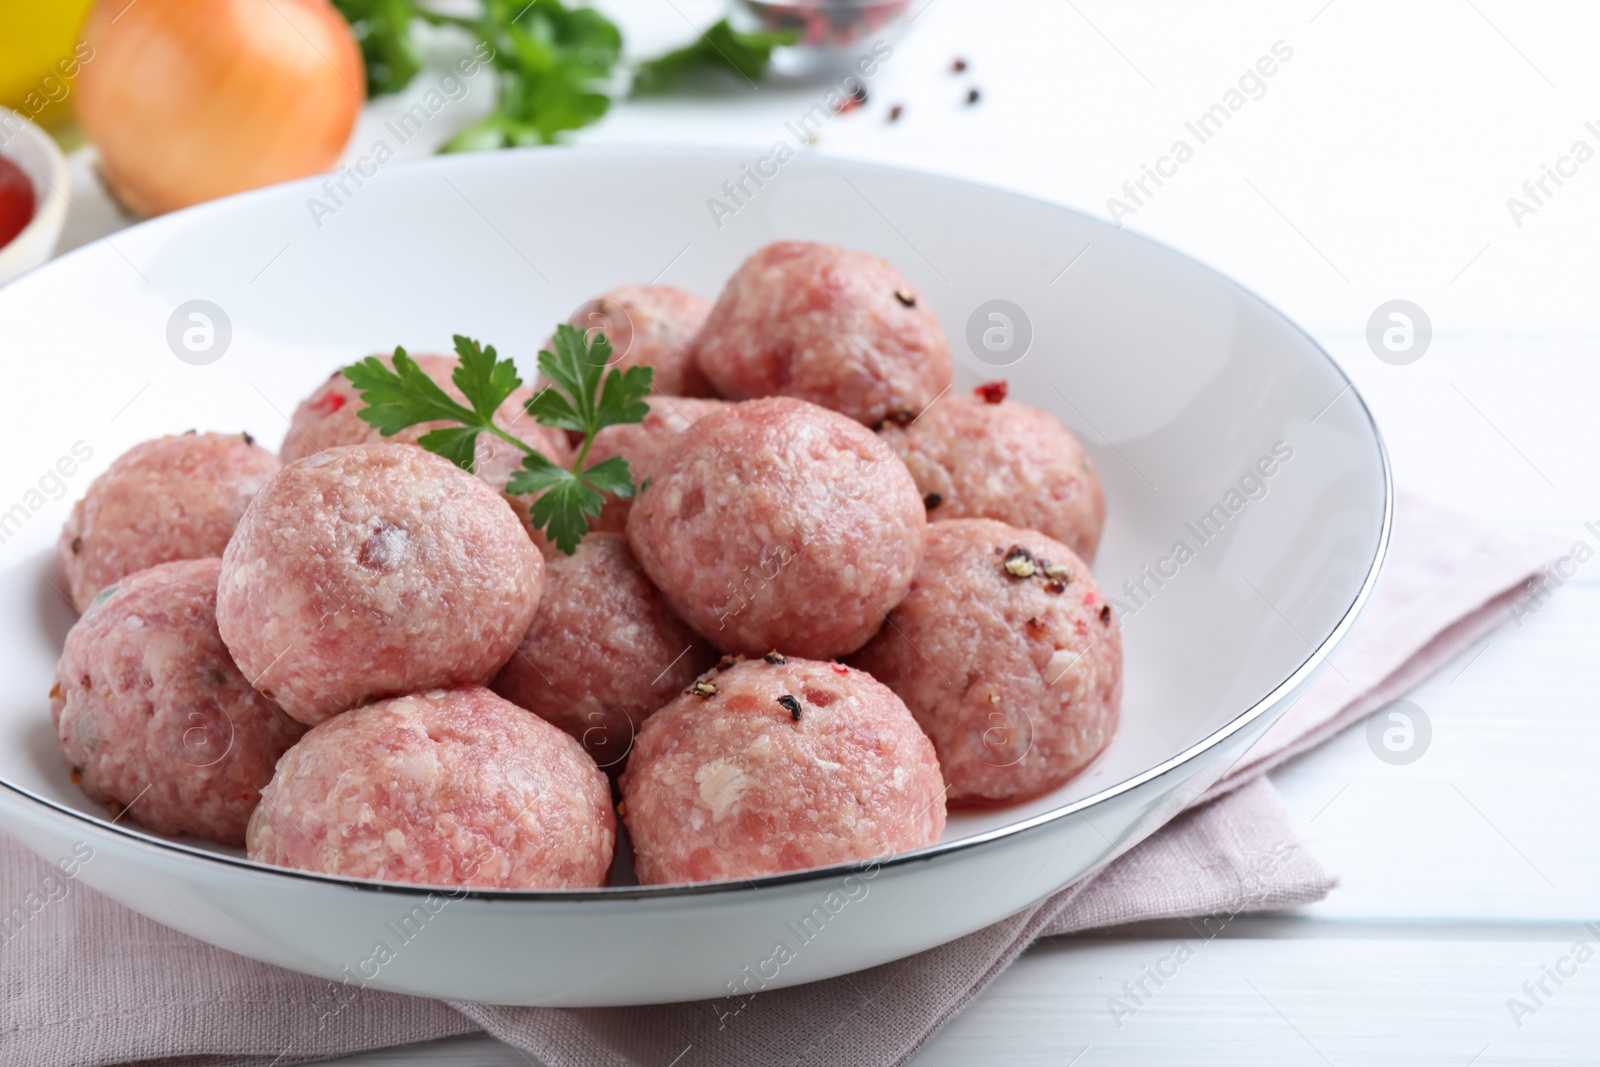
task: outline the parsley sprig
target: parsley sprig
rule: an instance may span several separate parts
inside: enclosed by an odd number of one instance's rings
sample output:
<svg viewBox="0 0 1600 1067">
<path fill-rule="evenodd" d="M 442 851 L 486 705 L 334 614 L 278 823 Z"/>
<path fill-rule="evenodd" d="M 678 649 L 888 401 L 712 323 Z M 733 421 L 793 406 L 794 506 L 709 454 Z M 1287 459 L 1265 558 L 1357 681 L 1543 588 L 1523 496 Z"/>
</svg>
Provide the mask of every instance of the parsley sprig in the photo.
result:
<svg viewBox="0 0 1600 1067">
<path fill-rule="evenodd" d="M 496 95 L 492 112 L 458 132 L 440 150 L 448 152 L 555 143 L 566 133 L 598 122 L 609 110 L 624 62 L 622 32 L 609 18 L 585 3 L 556 0 L 480 0 L 473 15 L 441 12 L 423 0 L 332 0 L 351 27 L 363 53 L 370 97 L 400 92 L 426 67 L 426 55 L 415 34 L 419 25 L 452 28 L 474 38 L 494 75 Z M 774 48 L 796 42 L 798 31 L 742 33 L 724 19 L 703 30 L 691 44 L 634 65 L 633 92 L 640 94 L 697 90 L 720 75 L 738 75 L 731 84 L 761 81 Z"/>
<path fill-rule="evenodd" d="M 558 0 L 483 0 L 481 16 L 475 20 L 460 20 L 456 23 L 492 47 L 497 77 L 497 96 L 493 112 L 457 133 L 442 149 L 445 153 L 555 143 L 559 134 L 595 123 L 609 110 L 611 99 L 603 89 L 620 57 L 623 41 L 619 29 L 601 13 L 584 5 L 568 7 Z"/>
<path fill-rule="evenodd" d="M 715 75 L 733 73 L 753 84 L 765 76 L 773 48 L 794 44 L 799 38 L 799 31 L 742 32 L 735 29 L 726 18 L 706 29 L 693 43 L 638 65 L 631 90 L 638 95 L 663 93 L 683 88 L 693 88 Z"/>
<path fill-rule="evenodd" d="M 492 112 L 457 133 L 441 150 L 454 151 L 553 143 L 561 133 L 597 122 L 609 108 L 611 98 L 603 90 L 621 56 L 622 36 L 616 25 L 595 9 L 558 0 L 481 0 L 476 15 L 445 13 L 417 0 L 332 0 L 349 24 L 364 56 L 369 96 L 401 92 L 425 68 L 424 50 L 414 35 L 418 25 L 455 28 L 476 40 L 495 78 L 496 98 Z"/>
<path fill-rule="evenodd" d="M 387 436 L 422 423 L 441 421 L 457 424 L 428 430 L 416 443 L 472 472 L 476 445 L 481 433 L 491 433 L 525 452 L 523 466 L 510 477 L 505 490 L 513 495 L 538 494 L 529 511 L 533 527 L 544 530 L 560 551 L 571 555 L 588 528 L 588 518 L 599 515 L 607 492 L 626 499 L 636 493 L 630 466 L 620 455 L 584 468 L 596 434 L 606 426 L 642 422 L 650 409 L 643 399 L 652 389 L 653 369 L 641 366 L 607 369 L 613 349 L 603 332 L 589 336 L 566 323 L 557 327 L 551 348 L 539 353 L 539 369 L 550 384 L 526 402 L 525 409 L 540 425 L 581 433 L 584 438 L 571 469 L 564 468 L 497 424 L 494 414 L 522 384 L 512 360 L 499 358 L 494 347 L 457 334 L 453 341 L 460 362 L 451 379 L 468 404 L 461 404 L 430 378 L 400 346 L 393 352 L 392 367 L 371 356 L 343 370 L 364 401 L 359 417 Z"/>
</svg>

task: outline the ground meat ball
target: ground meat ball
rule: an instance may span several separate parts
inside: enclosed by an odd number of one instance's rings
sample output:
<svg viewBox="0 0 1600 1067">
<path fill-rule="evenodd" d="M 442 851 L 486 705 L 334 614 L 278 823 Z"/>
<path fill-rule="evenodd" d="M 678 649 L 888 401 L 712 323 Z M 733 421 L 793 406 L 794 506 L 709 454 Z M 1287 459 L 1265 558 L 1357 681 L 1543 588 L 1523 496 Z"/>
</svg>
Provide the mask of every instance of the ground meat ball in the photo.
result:
<svg viewBox="0 0 1600 1067">
<path fill-rule="evenodd" d="M 381 444 L 333 448 L 289 465 L 259 493 L 225 552 L 217 612 L 221 633 L 247 677 L 294 718 L 312 725 L 366 701 L 446 685 L 487 681 L 506 662 L 534 616 L 544 564 L 508 506 L 484 484 L 442 458 L 408 445 Z"/>
<path fill-rule="evenodd" d="M 711 302 L 695 293 L 664 285 L 624 285 L 611 290 L 596 300 L 588 302 L 568 322 L 580 330 L 599 328 L 614 347 L 613 366 L 624 368 L 638 365 L 654 367 L 653 386 L 655 393 L 671 396 L 705 397 L 713 394 L 710 386 L 694 361 L 691 346 L 711 307 Z"/>
<path fill-rule="evenodd" d="M 850 661 L 899 693 L 938 751 L 952 806 L 1012 803 L 1039 795 L 1068 782 L 1105 748 L 1116 729 L 1121 695 L 1122 651 L 1118 622 L 1085 565 L 1064 545 L 1038 533 L 983 518 L 931 523 L 925 556 L 910 591 L 882 632 Z"/>
<path fill-rule="evenodd" d="M 193 835 L 231 844 L 243 844 L 247 821 L 279 758 L 306 730 L 253 688 L 234 664 L 217 630 L 215 610 L 220 558 L 163 563 L 122 579 L 104 593 L 68 633 L 51 694 L 51 710 L 62 754 L 79 786 L 92 801 L 128 809 L 128 817 L 160 833 Z"/>
<path fill-rule="evenodd" d="M 409 428 L 386 440 L 377 429 L 360 419 L 358 412 L 365 406 L 359 394 L 343 373 L 342 368 L 333 372 L 316 390 L 296 407 L 280 450 L 284 462 L 289 463 L 332 447 L 385 441 L 413 443 L 425 433 L 448 423 L 427 423 Z M 410 355 L 422 371 L 453 396 L 462 399 L 450 378 L 458 362 L 454 357 L 424 353 Z M 392 355 L 378 354 L 377 358 L 392 369 Z"/>
<path fill-rule="evenodd" d="M 767 246 L 747 259 L 726 285 L 694 344 L 697 363 L 720 395 L 736 400 L 780 394 L 809 400 L 873 427 L 884 419 L 913 417 L 951 385 L 952 367 L 948 344 L 934 313 L 909 281 L 887 262 L 864 253 L 828 245 L 804 242 L 781 242 Z"/>
<path fill-rule="evenodd" d="M 908 427 L 885 426 L 882 433 L 909 468 L 927 505 L 929 519 L 990 518 L 1043 533 L 1067 545 L 1081 558 L 1092 563 L 1105 522 L 1105 500 L 1099 480 L 1078 440 L 1048 413 L 1007 399 L 993 404 L 973 395 L 951 395 L 940 400 Z"/>
<path fill-rule="evenodd" d="M 670 445 L 655 465 L 651 485 L 636 498 L 628 520 L 628 538 L 642 566 L 682 618 L 717 646 L 731 652 L 762 653 L 776 646 L 812 658 L 832 658 L 860 648 L 904 594 L 921 556 L 926 529 L 923 503 L 905 466 L 878 437 L 845 417 L 799 400 L 771 398 L 739 404 L 704 418 Z"/>
<path fill-rule="evenodd" d="M 86 610 L 100 590 L 127 575 L 159 563 L 221 555 L 241 515 L 255 494 L 282 466 L 278 458 L 245 435 L 189 434 L 148 440 L 127 451 L 91 483 L 84 498 L 74 505 L 57 544 L 57 559 L 64 592 L 80 612 Z"/>
<path fill-rule="evenodd" d="M 454 424 L 441 421 L 415 425 L 387 438 L 358 416 L 365 403 L 341 370 L 336 372 L 296 408 L 279 454 L 286 464 L 332 447 L 381 442 L 413 443 L 430 430 Z M 523 404 L 534 394 L 531 387 L 525 386 L 512 393 L 496 411 L 496 422 L 560 463 L 571 455 L 564 434 L 538 425 L 523 411 Z M 458 402 L 467 402 L 450 378 L 459 362 L 455 357 L 433 354 L 416 354 L 411 357 L 423 371 Z M 392 366 L 392 356 L 380 355 L 382 363 Z"/>
<path fill-rule="evenodd" d="M 316 727 L 282 759 L 248 828 L 249 857 L 256 861 L 345 877 L 433 885 L 504 889 L 596 888 L 606 883 L 616 838 L 609 782 L 575 741 L 558 729 L 478 686 L 417 693 L 359 708 Z"/>
<path fill-rule="evenodd" d="M 493 688 L 508 699 L 562 728 L 581 742 L 602 768 L 618 772 L 632 745 L 638 725 L 675 696 L 716 660 L 717 653 L 672 613 L 665 600 L 641 571 L 622 535 L 592 532 L 584 538 L 573 555 L 549 559 L 539 610 L 518 649 L 494 681 Z"/>
<path fill-rule="evenodd" d="M 588 466 L 620 454 L 630 464 L 636 488 L 652 475 L 656 459 L 679 434 L 708 414 L 729 407 L 727 402 L 717 400 L 654 396 L 649 399 L 650 413 L 642 422 L 609 426 L 597 433 L 586 462 Z M 599 516 L 591 520 L 591 529 L 624 532 L 632 499 L 621 499 L 607 493 L 605 506 Z"/>
<path fill-rule="evenodd" d="M 641 885 L 740 879 L 884 856 L 937 842 L 945 824 L 944 788 L 934 750 L 898 697 L 871 676 L 834 664 L 775 656 L 708 673 L 695 691 L 680 696 L 644 723 L 621 783 L 624 817 L 634 848 L 635 869 Z"/>
</svg>

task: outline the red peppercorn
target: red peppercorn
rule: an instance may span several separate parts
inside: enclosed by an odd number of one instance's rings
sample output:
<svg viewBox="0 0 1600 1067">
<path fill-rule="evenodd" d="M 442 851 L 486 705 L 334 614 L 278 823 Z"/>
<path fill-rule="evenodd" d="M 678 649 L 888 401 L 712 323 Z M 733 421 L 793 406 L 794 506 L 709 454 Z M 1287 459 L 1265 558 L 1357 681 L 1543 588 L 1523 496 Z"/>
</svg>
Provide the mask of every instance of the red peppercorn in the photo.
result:
<svg viewBox="0 0 1600 1067">
<path fill-rule="evenodd" d="M 986 403 L 997 404 L 1006 399 L 1008 394 L 1008 383 L 1004 380 L 996 380 L 980 384 L 974 390 L 974 394 L 983 399 Z"/>
</svg>

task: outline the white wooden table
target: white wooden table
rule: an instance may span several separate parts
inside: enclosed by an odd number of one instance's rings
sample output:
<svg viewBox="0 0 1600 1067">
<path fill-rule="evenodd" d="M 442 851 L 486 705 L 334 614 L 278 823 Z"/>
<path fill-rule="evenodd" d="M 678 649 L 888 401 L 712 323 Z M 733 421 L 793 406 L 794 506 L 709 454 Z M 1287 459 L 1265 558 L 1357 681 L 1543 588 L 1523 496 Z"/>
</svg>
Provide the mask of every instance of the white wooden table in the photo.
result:
<svg viewBox="0 0 1600 1067">
<path fill-rule="evenodd" d="M 1557 532 L 1599 553 L 1600 438 L 1600 158 L 1562 163 L 1578 139 L 1600 153 L 1600 68 L 1592 61 L 1600 14 L 1594 4 L 1495 0 L 1317 0 L 1115 4 L 1107 0 L 932 0 L 871 82 L 867 107 L 829 121 L 811 150 L 926 167 L 1013 187 L 1100 214 L 1187 132 L 1261 57 L 1293 50 L 1237 112 L 1124 221 L 1241 279 L 1314 332 L 1353 377 L 1385 430 L 1398 483 L 1468 513 Z M 1356 729 L 1273 775 L 1317 857 L 1343 879 L 1329 899 L 1288 916 L 1237 920 L 1134 1017 L 1115 1025 L 1106 1000 L 1190 930 L 1175 923 L 1058 940 L 1036 946 L 920 1054 L 922 1064 L 1469 1064 L 1600 1063 L 1600 956 L 1577 963 L 1574 942 L 1599 950 L 1600 853 L 1600 557 L 1582 566 L 1537 615 L 1496 632 L 1412 696 L 1433 720 L 1434 741 L 1423 759 L 1401 768 L 1379 762 Z M 772 86 L 726 101 L 626 103 L 579 140 L 767 145 L 820 94 Z M 602 3 L 646 54 L 677 41 L 717 14 L 716 0 L 614 0 Z M 1410 366 L 1381 363 L 1364 340 L 1369 314 L 1396 297 L 1420 304 L 1433 323 L 1433 346 Z M 348 1065 L 527 1065 L 522 1053 L 479 1037 L 349 1058 Z M 88 196 L 68 235 L 76 244 L 117 223 Z M 1522 188 L 1548 166 L 1576 171 L 1532 202 Z M 358 151 L 378 134 L 382 103 L 351 142 Z M 1506 203 L 1512 195 L 1537 208 L 1516 220 Z M 462 120 L 483 97 L 477 89 L 450 120 Z M 1534 1009 L 1513 1017 L 1510 997 Z M 1575 972 L 1554 982 L 1545 967 Z"/>
</svg>

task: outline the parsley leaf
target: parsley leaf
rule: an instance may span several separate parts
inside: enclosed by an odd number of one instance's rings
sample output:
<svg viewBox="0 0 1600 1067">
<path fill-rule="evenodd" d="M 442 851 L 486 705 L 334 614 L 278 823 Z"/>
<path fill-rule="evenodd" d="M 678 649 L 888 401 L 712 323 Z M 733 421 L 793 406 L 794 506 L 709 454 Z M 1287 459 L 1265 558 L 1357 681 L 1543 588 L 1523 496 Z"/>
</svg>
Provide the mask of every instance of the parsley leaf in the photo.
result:
<svg viewBox="0 0 1600 1067">
<path fill-rule="evenodd" d="M 344 374 L 361 394 L 366 404 L 357 415 L 387 437 L 422 422 L 447 421 L 462 425 L 436 428 L 420 436 L 417 444 L 448 459 L 466 471 L 473 471 L 477 437 L 484 431 L 498 432 L 493 419 L 498 408 L 522 383 L 512 360 L 500 360 L 492 346 L 487 348 L 459 334 L 453 337 L 459 361 L 451 379 L 472 407 L 464 407 L 441 388 L 398 346 L 394 352 L 392 369 L 373 356 L 344 369 Z"/>
<path fill-rule="evenodd" d="M 604 390 L 601 395 L 596 414 L 600 426 L 642 422 L 649 413 L 649 406 L 643 399 L 652 391 L 653 369 L 645 366 L 634 366 L 624 370 L 612 369 L 606 379 Z"/>
<path fill-rule="evenodd" d="M 515 495 L 541 493 L 530 508 L 530 519 L 536 528 L 543 528 L 561 551 L 570 555 L 588 528 L 587 517 L 598 516 L 605 502 L 602 492 L 609 491 L 621 496 L 632 496 L 634 490 L 628 463 L 621 457 L 613 457 L 592 466 L 580 474 L 564 469 L 538 453 L 525 456 L 523 469 L 514 473 L 507 484 L 506 490 Z"/>
<path fill-rule="evenodd" d="M 528 456 L 507 487 L 513 494 L 544 488 L 529 514 L 536 526 L 544 526 L 561 551 L 570 553 L 587 527 L 587 517 L 598 515 L 606 492 L 625 498 L 635 495 L 631 469 L 623 457 L 612 457 L 585 469 L 583 465 L 597 432 L 609 425 L 642 422 L 650 409 L 642 398 L 651 392 L 653 368 L 606 369 L 613 350 L 605 334 L 596 332 L 587 340 L 585 333 L 566 323 L 556 328 L 551 348 L 539 353 L 540 372 L 551 384 L 528 402 L 526 409 L 540 424 L 582 433 L 584 437 L 571 472 Z"/>
<path fill-rule="evenodd" d="M 474 410 L 485 424 L 492 424 L 493 416 L 500 406 L 522 383 L 512 360 L 499 360 L 493 346 L 484 347 L 476 341 L 461 335 L 453 335 L 454 348 L 460 363 L 451 376 L 455 385 L 472 404 Z"/>
<path fill-rule="evenodd" d="M 490 114 L 460 130 L 440 150 L 449 152 L 556 143 L 564 133 L 596 123 L 609 111 L 622 52 L 622 36 L 616 25 L 600 12 L 579 2 L 570 6 L 558 0 L 479 0 L 477 14 L 444 13 L 423 0 L 332 0 L 349 25 L 363 53 L 369 97 L 401 92 L 425 69 L 424 49 L 413 34 L 419 23 L 468 35 L 495 78 L 495 103 Z M 773 48 L 798 41 L 799 30 L 743 34 L 723 19 L 705 30 L 694 43 L 637 65 L 632 89 L 637 94 L 696 89 L 708 76 L 735 75 L 753 82 L 764 77 Z"/>
<path fill-rule="evenodd" d="M 577 476 L 539 453 L 531 453 L 524 458 L 523 468 L 513 473 L 507 483 L 506 490 L 513 495 L 526 495 L 541 492 L 556 485 L 575 480 Z"/>
<path fill-rule="evenodd" d="M 385 365 L 378 357 L 372 356 L 344 369 L 345 376 L 361 394 L 366 405 L 359 413 L 360 418 L 387 436 L 419 423 L 443 420 L 473 424 L 478 422 L 476 414 L 455 401 L 408 356 L 403 347 L 396 347 L 393 357 L 393 369 Z"/>
<path fill-rule="evenodd" d="M 583 479 L 590 485 L 603 492 L 610 492 L 619 497 L 630 498 L 634 495 L 635 490 L 629 465 L 623 457 L 615 456 L 588 467 L 582 474 Z"/>
<path fill-rule="evenodd" d="M 620 59 L 622 44 L 620 30 L 602 14 L 589 7 L 568 7 L 556 0 L 484 0 L 483 15 L 472 28 L 494 51 L 493 62 L 498 72 L 498 92 L 493 112 L 457 133 L 443 148 L 445 152 L 555 143 L 559 134 L 595 123 L 608 111 L 612 98 L 601 89 Z"/>
<path fill-rule="evenodd" d="M 682 88 L 706 79 L 710 74 L 731 73 L 751 82 L 763 79 L 773 48 L 795 43 L 800 37 L 797 30 L 760 33 L 746 33 L 735 30 L 726 18 L 704 31 L 694 43 L 638 65 L 632 89 L 636 95 L 660 93 Z"/>
<path fill-rule="evenodd" d="M 420 446 L 449 460 L 465 471 L 472 472 L 474 468 L 477 438 L 482 431 L 481 427 L 456 426 L 436 429 L 422 435 L 417 441 Z"/>
<path fill-rule="evenodd" d="M 563 468 L 494 422 L 497 410 L 522 383 L 512 360 L 499 358 L 494 348 L 457 334 L 454 339 L 459 362 L 451 378 L 470 406 L 455 401 L 400 348 L 395 349 L 392 368 L 371 356 L 343 370 L 365 403 L 358 416 L 387 436 L 420 423 L 443 421 L 455 424 L 428 430 L 416 443 L 472 472 L 479 434 L 490 432 L 526 452 L 522 468 L 512 473 L 505 490 L 514 495 L 538 494 L 530 509 L 530 523 L 545 532 L 561 551 L 571 554 L 605 503 L 605 492 L 627 499 L 636 493 L 631 471 L 625 459 L 616 456 L 583 468 L 596 434 L 608 425 L 641 422 L 650 410 L 643 399 L 652 389 L 652 368 L 606 369 L 613 350 L 605 335 L 597 332 L 590 336 L 564 323 L 555 332 L 552 349 L 540 353 L 539 367 L 551 384 L 524 405 L 541 425 L 582 433 L 585 437 L 571 470 Z"/>
<path fill-rule="evenodd" d="M 653 369 L 645 366 L 606 370 L 613 348 L 604 334 L 597 331 L 587 343 L 584 331 L 563 323 L 554 334 L 552 348 L 539 353 L 540 372 L 553 384 L 530 401 L 526 409 L 542 424 L 583 433 L 587 438 L 579 457 L 586 456 L 589 441 L 600 428 L 610 425 L 641 422 L 650 410 L 644 400 L 652 388 Z"/>
<path fill-rule="evenodd" d="M 411 35 L 411 24 L 417 13 L 411 0 L 333 0 L 334 6 L 350 25 L 363 56 L 368 96 L 375 96 L 398 92 L 407 86 L 424 66 L 421 51 Z"/>
<path fill-rule="evenodd" d="M 570 555 L 574 552 L 579 541 L 588 528 L 587 517 L 598 516 L 603 506 L 605 497 L 569 472 L 564 472 L 567 478 L 551 486 L 535 499 L 530 509 L 530 521 L 537 527 L 544 528 L 550 538 L 563 553 Z"/>
<path fill-rule="evenodd" d="M 560 324 L 552 337 L 552 348 L 542 351 L 538 358 L 539 371 L 553 386 L 542 391 L 527 405 L 527 409 L 541 424 L 587 434 L 592 433 L 592 403 L 612 349 L 604 334 L 596 334 L 592 347 L 586 348 L 584 334 L 568 324 Z"/>
</svg>

